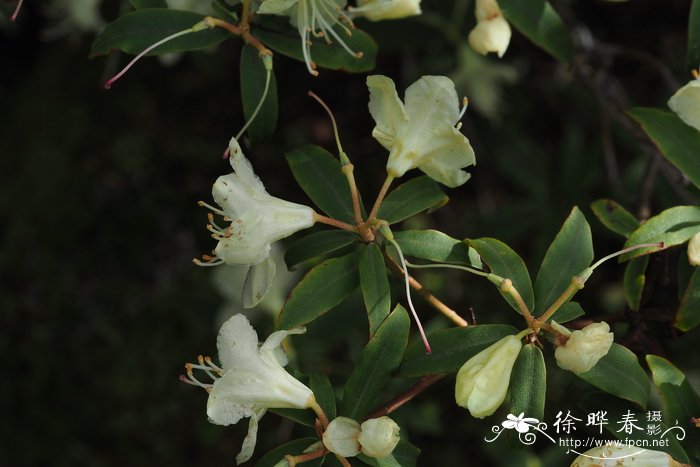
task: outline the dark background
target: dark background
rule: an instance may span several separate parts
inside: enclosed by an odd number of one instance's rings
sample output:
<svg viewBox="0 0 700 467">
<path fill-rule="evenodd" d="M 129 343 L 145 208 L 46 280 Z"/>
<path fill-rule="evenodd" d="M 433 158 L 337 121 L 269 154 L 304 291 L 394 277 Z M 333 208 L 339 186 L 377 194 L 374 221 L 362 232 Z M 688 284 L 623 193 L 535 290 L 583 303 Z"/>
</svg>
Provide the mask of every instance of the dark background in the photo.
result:
<svg viewBox="0 0 700 467">
<path fill-rule="evenodd" d="M 51 41 L 42 40 L 42 32 L 51 22 L 40 2 L 28 0 L 15 26 L 3 21 L 0 33 L 0 97 L 3 118 L 0 127 L 0 275 L 0 348 L 4 369 L 0 385 L 0 465 L 232 465 L 248 423 L 226 428 L 208 424 L 205 414 L 206 393 L 177 381 L 183 365 L 201 353 L 214 355 L 222 296 L 212 286 L 212 270 L 195 267 L 190 260 L 213 247 L 198 200 L 209 201 L 212 182 L 231 168 L 220 158 L 228 140 L 243 125 L 238 68 L 241 41 L 233 38 L 210 52 L 190 53 L 168 68 L 153 58 L 143 60 L 108 92 L 100 86 L 128 57 L 87 59 L 93 34 L 76 31 Z M 464 60 L 467 33 L 474 23 L 472 6 L 466 2 L 466 16 L 451 17 L 451 2 L 423 0 L 424 17 L 404 21 L 356 24 L 376 37 L 380 50 L 375 72 L 392 76 L 400 92 L 423 74 L 445 74 L 454 77 L 460 94 L 500 93 L 500 102 L 490 106 L 471 105 L 462 129 L 476 150 L 477 164 L 467 185 L 447 191 L 452 201 L 436 213 L 407 221 L 411 228 L 437 228 L 457 238 L 489 236 L 503 240 L 521 254 L 534 274 L 548 245 L 573 205 L 581 207 L 592 226 L 597 258 L 621 248 L 622 238 L 606 231 L 588 209 L 595 199 L 612 197 L 643 218 L 676 204 L 698 204 L 698 192 L 656 153 L 622 114 L 629 106 L 664 106 L 668 97 L 691 77 L 684 68 L 689 0 L 634 0 L 624 3 L 578 0 L 552 2 L 570 27 L 577 46 L 575 63 L 562 66 L 516 31 L 504 59 Z M 323 70 L 317 79 L 307 74 L 302 63 L 275 55 L 280 114 L 276 136 L 245 151 L 271 194 L 303 203 L 309 202 L 287 169 L 283 154 L 302 143 L 314 143 L 336 152 L 330 125 L 322 109 L 305 95 L 311 88 L 335 110 L 345 151 L 351 156 L 365 201 L 373 199 L 385 176 L 386 151 L 371 138 L 373 122 L 367 110 L 366 76 Z M 663 354 L 698 378 L 697 333 L 682 336 L 668 324 L 677 301 L 675 268 L 683 249 L 676 247 L 651 259 L 649 299 L 639 314 L 626 310 L 621 290 L 623 268 L 612 261 L 599 269 L 579 297 L 590 318 L 615 322 L 616 339 L 640 354 Z M 536 455 L 525 451 L 508 455 L 482 441 L 493 422 L 475 421 L 453 404 L 452 381 L 449 377 L 394 414 L 404 436 L 423 449 L 419 465 L 489 465 L 514 465 Z M 326 372 L 339 388 L 366 339 L 358 296 L 317 322 L 298 343 L 298 368 Z M 518 322 L 492 287 L 474 277 L 453 273 L 417 273 L 447 304 L 480 322 Z M 548 411 L 572 409 L 588 386 L 550 365 Z M 270 413 L 263 418 L 256 455 L 306 432 Z M 101 8 L 105 20 L 116 19 L 123 4 L 110 0 Z M 253 319 L 262 337 L 273 328 L 269 314 Z M 564 465 L 539 448 L 537 462 Z M 447 326 L 438 318 L 428 321 L 429 329 Z M 387 390 L 387 400 L 409 382 Z"/>
</svg>

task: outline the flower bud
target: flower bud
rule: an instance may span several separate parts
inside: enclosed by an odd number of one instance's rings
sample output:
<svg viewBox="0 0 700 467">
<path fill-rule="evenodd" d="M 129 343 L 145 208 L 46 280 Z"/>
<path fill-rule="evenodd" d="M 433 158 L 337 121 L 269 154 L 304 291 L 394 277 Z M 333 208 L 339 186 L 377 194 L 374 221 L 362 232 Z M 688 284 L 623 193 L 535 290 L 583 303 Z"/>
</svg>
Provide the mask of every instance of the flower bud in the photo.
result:
<svg viewBox="0 0 700 467">
<path fill-rule="evenodd" d="M 681 467 L 689 465 L 677 462 L 667 453 L 658 451 L 641 449 L 634 446 L 620 445 L 622 446 L 601 446 L 587 451 L 574 460 L 570 467 Z"/>
<path fill-rule="evenodd" d="M 479 418 L 483 418 L 494 413 L 504 400 L 508 389 L 512 368 L 522 346 L 521 340 L 516 335 L 510 335 L 500 340 L 472 357 L 461 367 L 457 375 L 455 390 L 455 397 L 457 404 L 468 409 L 472 416 Z"/>
<path fill-rule="evenodd" d="M 382 458 L 390 455 L 400 440 L 399 433 L 400 428 L 392 419 L 386 416 L 367 420 L 361 424 L 361 433 L 358 439 L 363 453 L 369 457 L 378 458 Z"/>
<path fill-rule="evenodd" d="M 512 32 L 510 26 L 504 18 L 498 5 L 495 0 L 476 0 L 476 4 L 475 15 L 478 23 L 468 36 L 469 43 L 473 50 L 480 54 L 485 55 L 490 52 L 496 52 L 500 59 L 508 48 Z"/>
<path fill-rule="evenodd" d="M 420 6 L 421 0 L 358 0 L 358 8 L 352 8 L 350 12 L 363 16 L 371 21 L 375 21 L 393 19 L 398 19 L 410 16 L 422 14 Z"/>
<path fill-rule="evenodd" d="M 668 105 L 678 116 L 684 122 L 689 125 L 700 131 L 700 79 L 694 79 L 678 90 L 668 101 Z"/>
<path fill-rule="evenodd" d="M 587 371 L 597 364 L 599 360 L 607 354 L 613 342 L 614 336 L 607 323 L 603 322 L 590 324 L 581 330 L 571 331 L 553 321 L 552 325 L 555 329 L 568 337 L 567 341 L 564 345 L 558 346 L 555 352 L 555 358 L 558 366 L 563 369 L 571 371 L 575 373 L 582 373 Z"/>
<path fill-rule="evenodd" d="M 353 457 L 360 453 L 360 445 L 358 441 L 361 429 L 360 424 L 354 420 L 346 417 L 338 417 L 331 421 L 323 434 L 323 443 L 328 450 L 342 457 Z"/>
<path fill-rule="evenodd" d="M 700 266 L 700 231 L 691 238 L 688 244 L 687 254 L 688 254 L 689 263 L 694 266 Z"/>
</svg>

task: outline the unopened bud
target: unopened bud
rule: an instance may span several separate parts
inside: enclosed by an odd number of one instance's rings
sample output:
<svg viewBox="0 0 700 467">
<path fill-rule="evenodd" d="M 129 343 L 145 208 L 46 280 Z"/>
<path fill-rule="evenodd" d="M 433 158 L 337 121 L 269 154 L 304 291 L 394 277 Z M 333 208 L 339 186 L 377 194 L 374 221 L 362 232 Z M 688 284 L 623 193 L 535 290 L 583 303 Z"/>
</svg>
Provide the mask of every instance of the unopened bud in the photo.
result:
<svg viewBox="0 0 700 467">
<path fill-rule="evenodd" d="M 382 458 L 390 455 L 400 440 L 399 433 L 400 428 L 392 419 L 386 416 L 367 420 L 361 424 L 361 433 L 358 439 L 363 453 L 368 456 L 375 458 Z"/>
<path fill-rule="evenodd" d="M 700 266 L 700 231 L 691 238 L 688 244 L 687 254 L 688 254 L 689 263 L 694 266 Z"/>
<path fill-rule="evenodd" d="M 572 332 L 552 320 L 552 325 L 557 331 L 569 337 L 566 343 L 557 347 L 555 351 L 555 358 L 558 366 L 563 369 L 571 371 L 575 373 L 582 373 L 587 371 L 597 364 L 599 360 L 607 354 L 614 340 L 614 334 L 611 332 L 608 324 L 604 322 L 590 324 L 582 329 Z"/>
<path fill-rule="evenodd" d="M 346 417 L 338 417 L 331 421 L 323 434 L 323 443 L 328 450 L 342 457 L 352 457 L 357 455 L 360 451 L 360 445 L 358 441 L 361 429 L 360 424 L 354 420 Z"/>
</svg>

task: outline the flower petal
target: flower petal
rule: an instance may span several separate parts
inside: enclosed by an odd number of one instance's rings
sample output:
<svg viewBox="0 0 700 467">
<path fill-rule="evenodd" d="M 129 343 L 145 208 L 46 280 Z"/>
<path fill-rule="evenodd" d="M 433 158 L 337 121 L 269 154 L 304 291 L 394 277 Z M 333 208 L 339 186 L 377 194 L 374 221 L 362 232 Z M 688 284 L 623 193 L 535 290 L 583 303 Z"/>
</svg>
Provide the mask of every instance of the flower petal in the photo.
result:
<svg viewBox="0 0 700 467">
<path fill-rule="evenodd" d="M 242 295 L 244 308 L 252 308 L 256 306 L 262 301 L 272 285 L 276 270 L 276 265 L 273 257 L 268 257 L 262 262 L 252 266 L 249 269 L 244 282 Z"/>
<path fill-rule="evenodd" d="M 694 79 L 678 90 L 668 101 L 668 106 L 688 125 L 700 131 L 700 79 Z"/>
<path fill-rule="evenodd" d="M 280 15 L 286 13 L 284 12 L 297 4 L 298 0 L 264 0 L 257 10 L 257 13 L 264 14 L 275 14 Z"/>
<path fill-rule="evenodd" d="M 266 190 L 262 182 L 254 172 L 251 164 L 247 158 L 245 157 L 239 144 L 235 138 L 231 138 L 229 145 L 229 155 L 230 163 L 237 177 L 239 182 L 248 188 L 253 192 L 258 192 L 267 195 Z"/>
<path fill-rule="evenodd" d="M 228 264 L 245 265 L 254 265 L 260 263 L 269 257 L 271 248 L 270 242 L 278 239 L 271 237 L 264 222 L 263 212 L 251 210 L 234 219 L 230 227 L 231 235 L 220 240 L 215 249 L 215 255 Z"/>
<path fill-rule="evenodd" d="M 434 128 L 446 124 L 453 127 L 457 122 L 459 117 L 459 99 L 452 80 L 444 76 L 424 76 L 407 88 L 405 94 L 405 110 L 413 129 L 420 128 Z"/>
<path fill-rule="evenodd" d="M 403 105 L 399 98 L 394 83 L 390 78 L 380 75 L 373 75 L 367 77 L 367 85 L 370 92 L 369 109 L 372 116 L 375 121 L 376 125 L 372 132 L 372 136 L 387 149 L 391 149 L 398 130 L 409 121 Z"/>
<path fill-rule="evenodd" d="M 250 360 L 260 360 L 258 349 L 258 336 L 256 331 L 250 324 L 246 316 L 241 314 L 236 314 L 224 323 L 220 329 L 217 339 L 217 346 L 220 362 L 224 371 L 234 368 L 245 367 Z"/>
<path fill-rule="evenodd" d="M 248 432 L 242 444 L 241 450 L 236 457 L 236 463 L 239 465 L 249 460 L 252 456 L 256 445 L 257 439 L 258 424 L 260 419 L 265 414 L 266 409 L 260 409 L 253 414 L 250 418 Z"/>
<path fill-rule="evenodd" d="M 449 187 L 453 188 L 462 185 L 470 178 L 470 174 L 460 169 L 467 166 L 475 165 L 476 161 L 474 152 L 467 138 L 454 127 L 448 127 L 443 136 L 433 138 L 434 149 L 423 157 L 423 161 L 417 167 L 435 180 Z"/>
</svg>

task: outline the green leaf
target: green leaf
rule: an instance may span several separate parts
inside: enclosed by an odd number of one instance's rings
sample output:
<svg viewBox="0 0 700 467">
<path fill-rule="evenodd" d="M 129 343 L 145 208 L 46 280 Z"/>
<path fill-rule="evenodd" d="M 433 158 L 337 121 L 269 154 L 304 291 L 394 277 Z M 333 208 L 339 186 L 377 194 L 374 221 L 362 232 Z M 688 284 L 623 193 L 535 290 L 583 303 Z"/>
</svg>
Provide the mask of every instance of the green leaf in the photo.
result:
<svg viewBox="0 0 700 467">
<path fill-rule="evenodd" d="M 534 315 L 539 316 L 553 304 L 556 300 L 568 287 L 573 277 L 582 272 L 590 265 L 593 259 L 593 248 L 590 228 L 584 216 L 578 208 L 574 207 L 557 235 L 545 254 L 535 282 L 535 294 L 536 302 Z"/>
<path fill-rule="evenodd" d="M 571 301 L 561 306 L 553 315 L 550 321 L 555 321 L 560 324 L 562 324 L 573 320 L 581 316 L 585 315 L 585 311 L 584 311 L 579 303 Z"/>
<path fill-rule="evenodd" d="M 316 418 L 313 412 L 307 409 L 276 408 L 274 409 L 269 409 L 270 412 L 289 419 L 297 423 L 311 428 L 315 427 Z"/>
<path fill-rule="evenodd" d="M 679 309 L 675 319 L 674 326 L 679 329 L 686 332 L 694 328 L 700 324 L 700 268 L 695 268 L 686 289 L 681 299 Z"/>
<path fill-rule="evenodd" d="M 318 403 L 324 411 L 330 421 L 336 418 L 336 404 L 335 393 L 328 377 L 324 375 L 316 373 L 312 373 L 310 377 L 310 382 L 309 386 L 313 393 Z"/>
<path fill-rule="evenodd" d="M 543 0 L 499 0 L 498 3 L 506 19 L 534 43 L 562 62 L 570 62 L 572 55 L 572 43 L 567 29 L 559 16 L 549 3 Z"/>
<path fill-rule="evenodd" d="M 347 36 L 345 32 L 336 27 L 336 30 L 351 50 L 362 53 L 362 57 L 358 58 L 350 54 L 336 41 L 329 45 L 322 39 L 312 37 L 311 56 L 313 62 L 320 67 L 335 70 L 342 70 L 353 73 L 360 73 L 369 71 L 374 68 L 377 51 L 377 44 L 368 34 L 358 29 L 354 29 L 351 36 Z M 268 15 L 258 15 L 253 26 L 253 35 L 263 42 L 266 46 L 277 52 L 300 61 L 304 60 L 298 28 L 290 26 L 288 18 Z"/>
<path fill-rule="evenodd" d="M 631 117 L 636 120 L 665 157 L 688 177 L 696 186 L 700 188 L 700 163 L 698 163 L 698 153 L 700 153 L 700 132 L 694 128 L 686 124 L 673 112 L 650 108 L 635 108 L 627 112 Z"/>
<path fill-rule="evenodd" d="M 263 94 L 267 77 L 267 72 L 258 51 L 253 46 L 245 44 L 241 53 L 240 70 L 241 95 L 244 114 L 247 123 L 249 121 L 258 105 Z M 266 141 L 275 131 L 278 115 L 278 101 L 275 74 L 271 71 L 267 95 L 257 115 L 252 121 L 246 132 L 253 143 Z"/>
<path fill-rule="evenodd" d="M 285 254 L 285 262 L 290 269 L 299 264 L 310 259 L 336 251 L 358 240 L 357 234 L 342 230 L 325 230 L 323 231 L 315 232 L 300 238 L 290 245 Z"/>
<path fill-rule="evenodd" d="M 449 198 L 442 191 L 439 186 L 434 180 L 427 176 L 419 176 L 404 183 L 389 193 L 382 203 L 377 216 L 380 219 L 386 220 L 390 224 L 401 221 L 423 211 L 434 210 L 442 206 L 448 202 Z"/>
<path fill-rule="evenodd" d="M 700 231 L 700 206 L 677 206 L 666 210 L 649 219 L 636 230 L 627 240 L 625 247 L 641 244 L 663 242 L 666 248 L 686 242 L 696 233 Z M 658 247 L 639 248 L 620 256 L 621 262 L 646 254 L 659 251 Z"/>
<path fill-rule="evenodd" d="M 642 296 L 646 282 L 646 278 L 645 274 L 648 263 L 648 255 L 630 260 L 625 269 L 623 283 L 625 298 L 630 309 L 638 312 L 641 302 Z"/>
<path fill-rule="evenodd" d="M 378 328 L 390 313 L 391 309 L 391 299 L 389 283 L 387 276 L 387 272 L 383 256 L 379 248 L 376 244 L 369 244 L 361 251 L 359 263 L 360 282 L 370 327 L 370 337 L 375 334 Z"/>
<path fill-rule="evenodd" d="M 649 390 L 649 382 L 646 374 L 640 365 L 635 355 L 625 347 L 614 342 L 607 355 L 600 359 L 598 363 L 588 371 L 576 375 L 590 384 L 608 393 L 633 402 L 646 409 Z"/>
<path fill-rule="evenodd" d="M 127 13 L 108 25 L 98 36 L 91 46 L 90 58 L 107 54 L 116 49 L 134 55 L 140 53 L 148 47 L 162 39 L 175 33 L 186 30 L 203 20 L 204 16 L 191 12 L 157 8 L 146 8 L 137 10 Z M 206 29 L 176 38 L 151 51 L 147 55 L 156 55 L 202 49 L 220 43 L 228 37 L 228 32 L 218 28 L 212 30 Z"/>
<path fill-rule="evenodd" d="M 301 454 L 310 446 L 319 441 L 318 438 L 307 437 L 285 443 L 270 451 L 263 456 L 255 465 L 255 467 L 274 467 L 279 462 L 284 459 L 284 455 L 297 455 Z M 320 463 L 316 463 L 312 460 L 311 463 L 304 463 L 304 466 L 311 465 L 320 465 Z"/>
<path fill-rule="evenodd" d="M 329 259 L 312 268 L 293 289 L 279 316 L 277 325 L 278 329 L 290 329 L 307 324 L 339 304 L 359 286 L 357 270 L 358 264 L 358 253 L 352 253 L 345 256 Z"/>
<path fill-rule="evenodd" d="M 135 9 L 152 8 L 169 8 L 165 0 L 129 0 L 129 2 Z"/>
<path fill-rule="evenodd" d="M 356 365 L 347 381 L 344 391 L 341 414 L 359 421 L 372 409 L 378 395 L 382 393 L 391 376 L 400 364 L 407 344 L 410 325 L 409 317 L 405 309 L 398 305 L 381 325 L 365 347 Z"/>
<path fill-rule="evenodd" d="M 244 308 L 252 308 L 259 304 L 263 299 L 272 285 L 276 269 L 275 260 L 269 256 L 266 260 L 259 264 L 250 267 L 246 276 L 243 287 L 242 298 Z"/>
<path fill-rule="evenodd" d="M 510 279 L 513 285 L 520 295 L 530 311 L 532 311 L 535 305 L 535 301 L 531 282 L 528 270 L 522 258 L 509 247 L 501 241 L 491 238 L 482 238 L 473 240 L 465 240 L 481 257 L 481 258 L 489 267 L 491 272 L 506 279 Z M 510 306 L 520 313 L 520 311 L 514 299 L 508 294 L 501 293 Z"/>
<path fill-rule="evenodd" d="M 457 372 L 467 360 L 489 346 L 506 336 L 517 334 L 517 330 L 513 327 L 508 325 L 499 325 L 486 324 L 441 330 L 427 335 L 432 349 L 432 354 L 426 354 L 425 349 L 422 342 L 416 342 L 408 347 L 397 376 L 406 377 L 418 377 L 430 374 Z"/>
<path fill-rule="evenodd" d="M 591 208 L 594 214 L 604 226 L 610 230 L 627 238 L 638 228 L 640 224 L 638 220 L 622 206 L 614 201 L 609 199 L 600 199 L 591 204 Z"/>
<path fill-rule="evenodd" d="M 328 215 L 342 221 L 354 223 L 354 216 L 351 196 L 346 177 L 342 174 L 340 162 L 324 149 L 314 145 L 305 145 L 286 154 L 287 161 L 295 178 L 304 191 L 315 204 Z"/>
<path fill-rule="evenodd" d="M 436 262 L 450 263 L 470 265 L 469 254 L 469 248 L 466 244 L 443 233 L 435 230 L 408 230 L 394 233 L 395 240 L 400 246 L 404 255 Z"/>
<path fill-rule="evenodd" d="M 542 421 L 544 417 L 544 410 L 546 390 L 546 367 L 543 355 L 540 349 L 533 344 L 528 344 L 522 348 L 513 367 L 510 386 L 511 400 L 510 413 L 515 415 L 523 413 L 528 417 L 532 417 Z"/>
<path fill-rule="evenodd" d="M 690 9 L 688 27 L 688 46 L 686 60 L 686 67 L 688 71 L 695 69 L 699 66 L 700 62 L 700 0 L 693 0 Z"/>
</svg>

